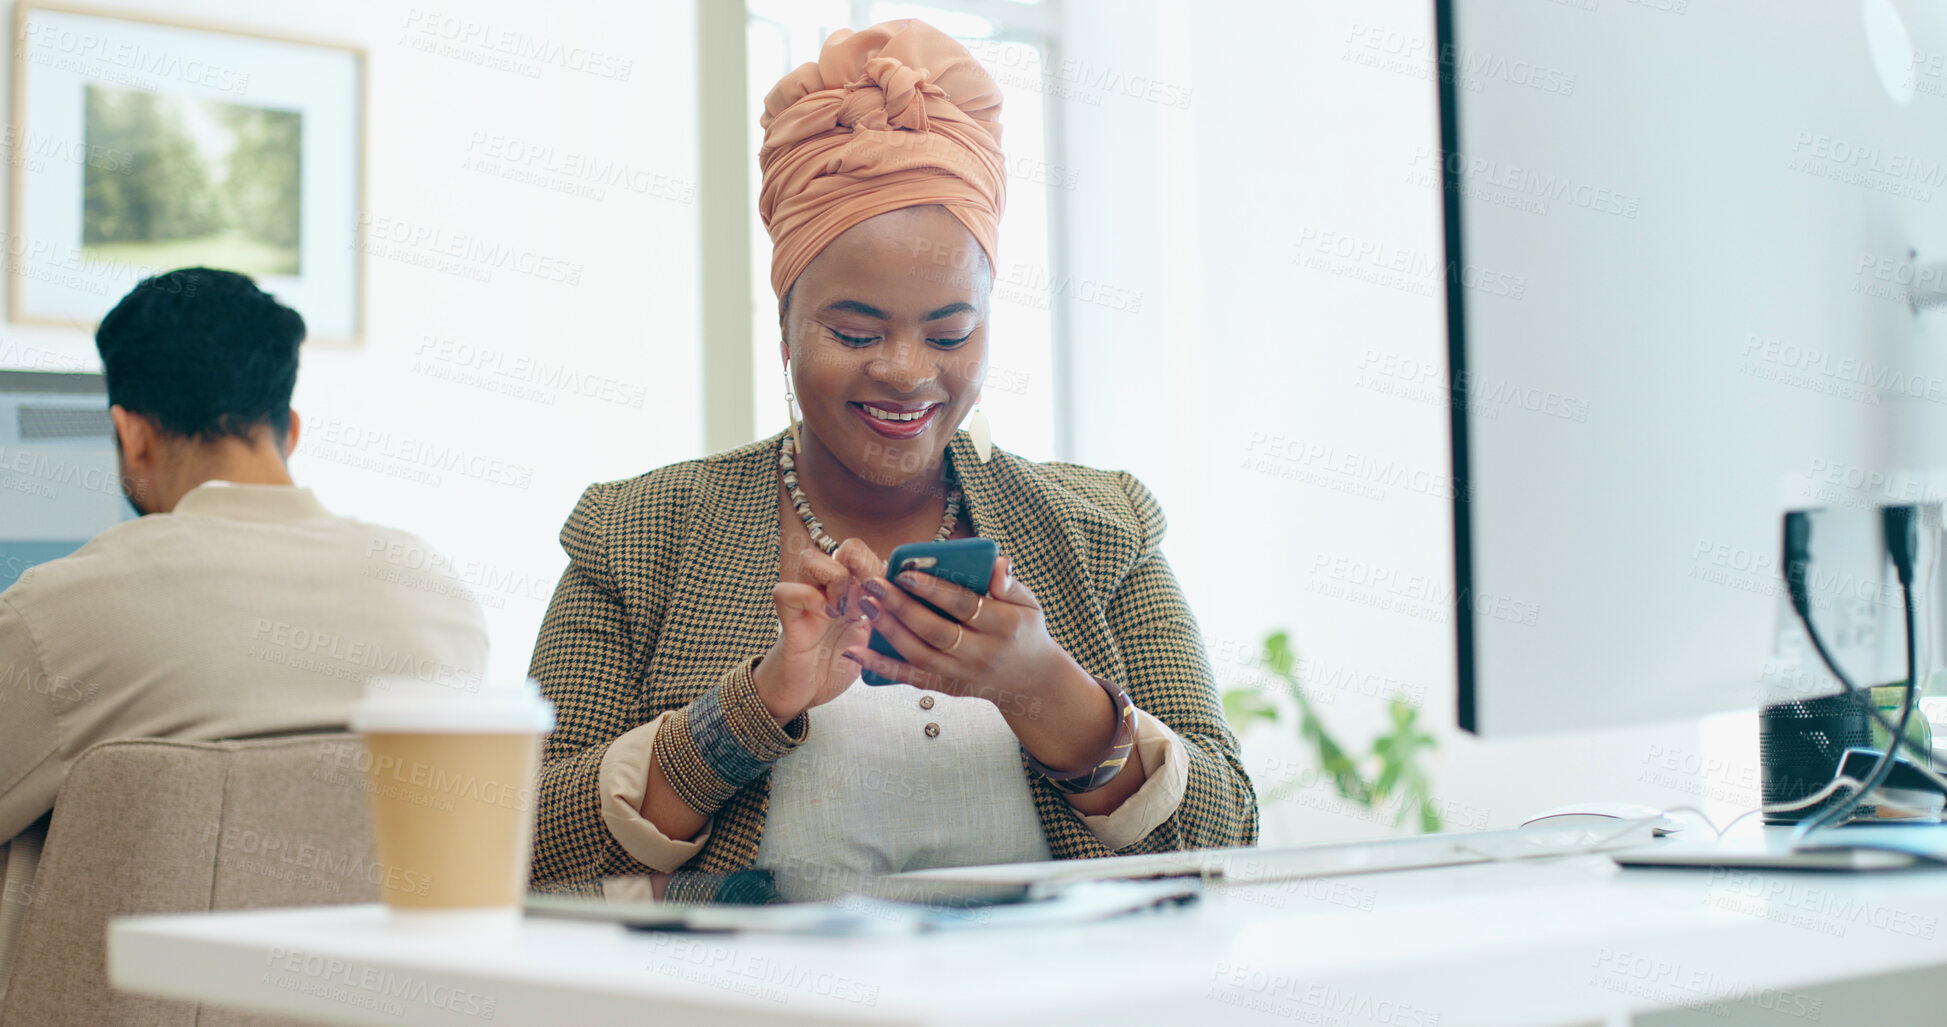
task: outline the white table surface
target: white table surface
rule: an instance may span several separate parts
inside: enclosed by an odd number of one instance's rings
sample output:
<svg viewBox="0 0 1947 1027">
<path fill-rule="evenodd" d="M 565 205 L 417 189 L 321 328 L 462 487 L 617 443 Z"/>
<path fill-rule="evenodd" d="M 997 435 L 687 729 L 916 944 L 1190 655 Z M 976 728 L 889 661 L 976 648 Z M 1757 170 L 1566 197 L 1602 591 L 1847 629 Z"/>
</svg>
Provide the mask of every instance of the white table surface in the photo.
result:
<svg viewBox="0 0 1947 1027">
<path fill-rule="evenodd" d="M 1624 1023 L 1643 1012 L 1741 1001 L 1736 1010 L 1710 1009 L 1703 1022 L 1848 1023 L 1819 985 L 1947 965 L 1947 869 L 1865 874 L 1618 869 L 1603 856 L 1578 857 L 1215 888 L 1200 903 L 1081 926 L 856 939 L 638 933 L 607 924 L 530 918 L 504 933 L 400 930 L 378 905 L 124 918 L 110 927 L 109 970 L 117 988 L 336 1024 L 479 1024 L 998 1023 L 1108 1024 L 1258 1022 L 1445 1027 L 1470 1024 Z M 1926 975 L 1935 1023 L 1947 1017 L 1947 972 Z"/>
</svg>

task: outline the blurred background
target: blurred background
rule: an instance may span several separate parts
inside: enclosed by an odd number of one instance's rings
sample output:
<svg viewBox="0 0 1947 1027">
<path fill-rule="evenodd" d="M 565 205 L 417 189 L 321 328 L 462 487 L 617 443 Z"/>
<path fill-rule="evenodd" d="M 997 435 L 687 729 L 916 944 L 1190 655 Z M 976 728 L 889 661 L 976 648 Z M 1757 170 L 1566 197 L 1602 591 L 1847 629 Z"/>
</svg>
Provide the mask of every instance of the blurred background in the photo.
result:
<svg viewBox="0 0 1947 1027">
<path fill-rule="evenodd" d="M 1003 85 L 1010 195 L 997 270 L 992 365 L 984 396 L 998 445 L 1026 456 L 1132 470 L 1157 493 L 1170 519 L 1167 552 L 1194 605 L 1261 791 L 1266 844 L 1352 839 L 1420 829 L 1506 827 L 1551 804 L 1602 797 L 1739 812 L 1759 801 L 1752 715 L 1526 740 L 1480 742 L 1454 728 L 1450 473 L 1443 292 L 1459 280 L 1485 303 L 1521 303 L 1521 267 L 1449 272 L 1441 245 L 1435 49 L 1427 0 L 1192 3 L 1175 0 L 989 0 L 921 6 L 840 0 L 473 2 L 440 7 L 357 0 L 323 6 L 286 0 L 175 0 L 115 5 L 119 11 L 349 45 L 365 52 L 362 337 L 306 347 L 295 403 L 306 426 L 292 469 L 336 511 L 409 529 L 446 552 L 487 607 L 498 673 L 522 673 L 563 559 L 555 535 L 583 487 L 748 442 L 784 426 L 768 241 L 755 215 L 757 120 L 765 91 L 836 28 L 918 16 L 963 39 Z M 1386 797 L 1347 795 L 1298 722 L 1299 700 L 1266 664 L 1264 641 L 1287 631 L 1304 703 L 1353 758 L 1385 738 L 1417 752 Z M 0 368 L 94 370 L 86 324 L 0 327 Z M 1468 90 L 1531 89 L 1526 78 L 1480 74 L 1460 83 Z M 1668 17 L 1653 5 L 1622 4 L 1607 17 Z M 9 247 L 10 273 L 37 274 L 20 246 Z M 1565 17 L 1595 5 L 1530 0 Z M 423 452 L 459 455 L 427 474 Z M 1359 772 L 1374 783 L 1387 764 L 1374 756 Z M 235 132 L 279 132 L 275 118 Z"/>
</svg>

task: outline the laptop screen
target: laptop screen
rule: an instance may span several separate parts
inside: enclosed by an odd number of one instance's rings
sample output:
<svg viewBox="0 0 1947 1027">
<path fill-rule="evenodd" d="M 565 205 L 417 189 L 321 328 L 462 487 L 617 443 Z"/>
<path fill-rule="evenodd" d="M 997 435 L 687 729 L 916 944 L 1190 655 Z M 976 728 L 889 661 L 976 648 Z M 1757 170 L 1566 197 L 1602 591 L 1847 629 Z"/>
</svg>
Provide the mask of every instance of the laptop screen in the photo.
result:
<svg viewBox="0 0 1947 1027">
<path fill-rule="evenodd" d="M 71 553 L 106 528 L 136 515 L 120 489 L 115 446 L 102 375 L 93 373 L 0 371 L 0 591 L 10 586 L 30 567 Z"/>
</svg>

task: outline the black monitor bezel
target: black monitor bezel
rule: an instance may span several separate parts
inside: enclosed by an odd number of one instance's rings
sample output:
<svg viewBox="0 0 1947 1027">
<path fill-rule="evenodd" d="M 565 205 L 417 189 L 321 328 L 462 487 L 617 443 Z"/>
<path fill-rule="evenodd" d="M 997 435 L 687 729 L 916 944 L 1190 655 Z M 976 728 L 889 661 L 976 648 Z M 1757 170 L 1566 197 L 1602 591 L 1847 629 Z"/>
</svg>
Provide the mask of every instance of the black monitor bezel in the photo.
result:
<svg viewBox="0 0 1947 1027">
<path fill-rule="evenodd" d="M 1453 489 L 1454 618 L 1456 651 L 1457 719 L 1460 729 L 1480 734 L 1474 624 L 1470 599 L 1473 592 L 1471 509 L 1473 490 L 1470 474 L 1466 360 L 1464 289 L 1459 287 L 1458 269 L 1464 267 L 1459 174 L 1462 163 L 1454 156 L 1459 152 L 1453 0 L 1434 0 L 1434 14 L 1439 73 L 1436 77 L 1439 101 L 1441 204 L 1443 215 L 1444 268 L 1452 269 L 1446 277 L 1447 364 L 1451 439 L 1450 452 Z"/>
</svg>

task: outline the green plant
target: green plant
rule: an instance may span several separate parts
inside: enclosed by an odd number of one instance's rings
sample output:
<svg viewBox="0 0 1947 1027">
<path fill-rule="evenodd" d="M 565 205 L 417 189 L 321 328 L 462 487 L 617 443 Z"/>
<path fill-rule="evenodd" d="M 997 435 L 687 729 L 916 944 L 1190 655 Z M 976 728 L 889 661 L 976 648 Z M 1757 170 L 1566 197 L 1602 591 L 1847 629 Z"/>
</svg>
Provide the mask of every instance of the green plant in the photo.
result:
<svg viewBox="0 0 1947 1027">
<path fill-rule="evenodd" d="M 1418 710 L 1396 697 L 1390 705 L 1391 729 L 1374 740 L 1369 753 L 1355 757 L 1332 736 L 1302 688 L 1295 671 L 1297 657 L 1286 632 L 1278 631 L 1265 637 L 1263 655 L 1265 669 L 1282 682 L 1298 710 L 1298 736 L 1316 752 L 1321 770 L 1329 777 L 1340 797 L 1370 809 L 1398 798 L 1397 824 L 1416 813 L 1420 830 L 1431 833 L 1440 830 L 1441 819 L 1431 800 L 1430 779 L 1418 756 L 1436 747 L 1436 740 L 1417 724 Z M 1281 720 L 1281 708 L 1256 687 L 1229 689 L 1221 695 L 1226 718 L 1239 730 L 1260 719 L 1276 724 Z M 1300 787 L 1299 782 L 1286 782 L 1262 796 L 1262 802 L 1273 802 Z"/>
</svg>

